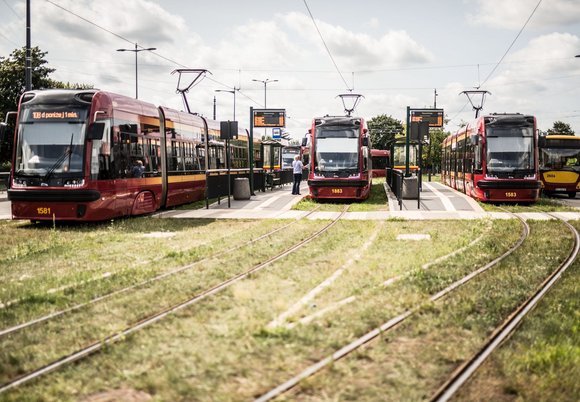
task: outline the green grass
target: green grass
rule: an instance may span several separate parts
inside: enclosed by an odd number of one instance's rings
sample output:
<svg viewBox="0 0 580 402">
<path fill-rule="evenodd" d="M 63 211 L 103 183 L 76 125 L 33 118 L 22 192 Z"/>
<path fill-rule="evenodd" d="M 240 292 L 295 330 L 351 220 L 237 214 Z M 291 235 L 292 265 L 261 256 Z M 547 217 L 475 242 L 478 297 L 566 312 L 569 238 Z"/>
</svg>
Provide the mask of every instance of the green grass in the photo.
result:
<svg viewBox="0 0 580 402">
<path fill-rule="evenodd" d="M 384 188 L 385 178 L 377 178 L 373 180 L 370 193 L 369 198 L 363 201 L 357 202 L 352 202 L 352 200 L 314 200 L 306 197 L 292 207 L 293 210 L 310 211 L 316 208 L 320 211 L 328 211 L 337 212 L 342 211 L 345 205 L 349 205 L 349 212 L 387 211 L 389 210 L 387 197 Z"/>
<path fill-rule="evenodd" d="M 397 314 L 425 302 L 427 297 L 498 255 L 518 239 L 521 228 L 518 220 L 492 221 L 342 221 L 306 247 L 212 297 L 162 321 L 85 360 L 1 396 L 6 400 L 82 400 L 103 392 L 139 392 L 153 396 L 157 400 L 207 400 L 250 400 Z M 225 221 L 140 218 L 90 226 L 57 226 L 53 228 L 10 222 L 0 223 L 0 239 L 8 242 L 1 276 L 3 296 L 38 295 L 2 312 L 2 328 L 65 305 L 82 301 L 136 279 L 194 261 L 288 223 L 277 221 Z M 403 327 L 311 379 L 285 398 L 304 400 L 401 400 L 424 399 L 461 359 L 533 288 L 570 245 L 569 237 L 559 222 L 533 222 L 531 238 L 526 247 L 500 266 L 439 304 L 426 304 L 419 315 Z M 327 222 L 303 220 L 253 245 L 208 261 L 185 273 L 46 324 L 24 330 L 0 341 L 0 376 L 2 382 L 20 372 L 34 368 L 95 339 L 101 339 L 161 307 L 168 306 L 268 258 L 321 228 Z M 294 328 L 267 325 L 333 274 L 337 279 L 284 321 L 293 324 L 354 295 L 354 301 Z M 45 291 L 56 283 L 71 283 L 86 271 L 113 270 L 129 274 L 91 283 L 73 291 L 56 294 L 51 302 Z M 420 266 L 469 243 L 482 234 L 482 241 L 464 252 L 424 270 Z M 550 365 L 541 362 L 561 356 L 557 349 L 532 359 L 540 376 Z M 397 241 L 397 234 L 430 234 L 430 241 Z M 559 301 L 563 314 L 579 310 L 564 298 Z M 175 234 L 169 238 L 142 237 L 151 231 Z M 401 274 L 403 278 L 386 288 L 382 283 Z M 136 247 L 136 239 L 145 244 Z"/>
<path fill-rule="evenodd" d="M 533 203 L 517 204 L 519 203 L 487 203 L 479 202 L 479 204 L 485 211 L 492 212 L 503 212 L 507 211 L 515 213 L 536 212 L 578 212 L 578 209 L 569 206 L 550 198 L 540 197 L 537 202 Z"/>
</svg>

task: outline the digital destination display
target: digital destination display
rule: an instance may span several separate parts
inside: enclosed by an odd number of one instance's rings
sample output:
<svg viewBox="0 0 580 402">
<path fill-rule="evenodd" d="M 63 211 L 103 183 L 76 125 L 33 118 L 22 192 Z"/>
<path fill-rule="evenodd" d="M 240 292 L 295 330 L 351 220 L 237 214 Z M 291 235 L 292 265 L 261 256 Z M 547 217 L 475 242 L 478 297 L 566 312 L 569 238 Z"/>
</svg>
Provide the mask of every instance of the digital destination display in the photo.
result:
<svg viewBox="0 0 580 402">
<path fill-rule="evenodd" d="M 73 110 L 63 110 L 59 111 L 32 111 L 31 114 L 32 120 L 77 120 L 81 118 L 79 111 Z"/>
</svg>

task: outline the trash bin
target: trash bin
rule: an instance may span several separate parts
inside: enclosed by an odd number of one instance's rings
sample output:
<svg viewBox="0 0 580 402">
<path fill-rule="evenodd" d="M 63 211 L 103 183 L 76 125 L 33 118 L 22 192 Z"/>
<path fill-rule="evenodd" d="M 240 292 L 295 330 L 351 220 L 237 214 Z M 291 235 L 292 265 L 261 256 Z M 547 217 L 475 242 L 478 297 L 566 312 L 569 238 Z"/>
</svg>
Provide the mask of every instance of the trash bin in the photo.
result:
<svg viewBox="0 0 580 402">
<path fill-rule="evenodd" d="M 412 176 L 410 177 L 405 177 L 403 182 L 402 195 L 402 199 L 418 199 L 419 195 L 419 182 L 417 176 Z"/>
<path fill-rule="evenodd" d="M 249 200 L 251 195 L 250 190 L 249 178 L 234 178 L 233 196 L 234 200 Z"/>
</svg>

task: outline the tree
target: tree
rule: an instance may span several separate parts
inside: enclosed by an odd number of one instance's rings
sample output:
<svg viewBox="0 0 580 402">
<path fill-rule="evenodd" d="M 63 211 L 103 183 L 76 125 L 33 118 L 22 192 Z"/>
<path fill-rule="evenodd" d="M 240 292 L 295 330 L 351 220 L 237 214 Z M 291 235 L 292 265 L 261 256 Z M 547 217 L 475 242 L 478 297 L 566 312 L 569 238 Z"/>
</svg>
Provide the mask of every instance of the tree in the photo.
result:
<svg viewBox="0 0 580 402">
<path fill-rule="evenodd" d="M 575 134 L 570 125 L 570 124 L 562 122 L 563 121 L 555 121 L 553 125 L 553 128 L 547 130 L 547 134 L 550 135 L 556 135 L 554 134 L 563 135 L 569 135 L 574 136 Z"/>
<path fill-rule="evenodd" d="M 442 158 L 441 151 L 442 141 L 451 133 L 446 132 L 441 129 L 430 129 L 430 143 L 423 147 L 423 165 L 427 170 L 430 166 L 433 169 L 438 170 L 440 167 Z"/>
<path fill-rule="evenodd" d="M 367 122 L 371 138 L 373 148 L 388 150 L 392 142 L 397 134 L 404 134 L 404 127 L 402 122 L 390 116 L 383 114 L 372 118 Z"/>
<path fill-rule="evenodd" d="M 7 112 L 17 110 L 18 101 L 20 96 L 25 91 L 25 67 L 26 49 L 24 48 L 14 50 L 8 58 L 0 60 L 0 121 L 4 121 Z M 52 79 L 48 76 L 56 70 L 48 67 L 48 62 L 45 58 L 48 52 L 42 52 L 38 46 L 31 49 L 32 83 L 32 89 L 67 88 L 92 88 L 93 85 L 64 83 Z M 6 161 L 10 160 L 12 149 L 12 137 L 9 134 L 0 145 L 0 165 Z M 14 128 L 9 126 L 7 132 L 13 132 Z M 14 125 L 14 119 L 8 123 Z"/>
</svg>

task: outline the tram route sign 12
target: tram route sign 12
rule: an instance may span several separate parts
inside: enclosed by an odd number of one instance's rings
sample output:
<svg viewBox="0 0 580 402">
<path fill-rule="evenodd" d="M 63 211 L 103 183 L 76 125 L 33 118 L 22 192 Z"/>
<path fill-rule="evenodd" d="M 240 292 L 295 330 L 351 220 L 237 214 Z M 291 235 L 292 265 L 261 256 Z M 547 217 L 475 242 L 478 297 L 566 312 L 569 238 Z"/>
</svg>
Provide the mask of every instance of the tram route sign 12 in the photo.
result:
<svg viewBox="0 0 580 402">
<path fill-rule="evenodd" d="M 418 122 L 416 123 L 424 122 L 428 122 L 429 127 L 443 127 L 444 109 L 411 109 L 410 114 L 411 122 Z"/>
<path fill-rule="evenodd" d="M 286 118 L 285 113 L 285 109 L 253 109 L 253 127 L 265 127 L 280 128 L 285 127 L 285 122 Z"/>
</svg>

